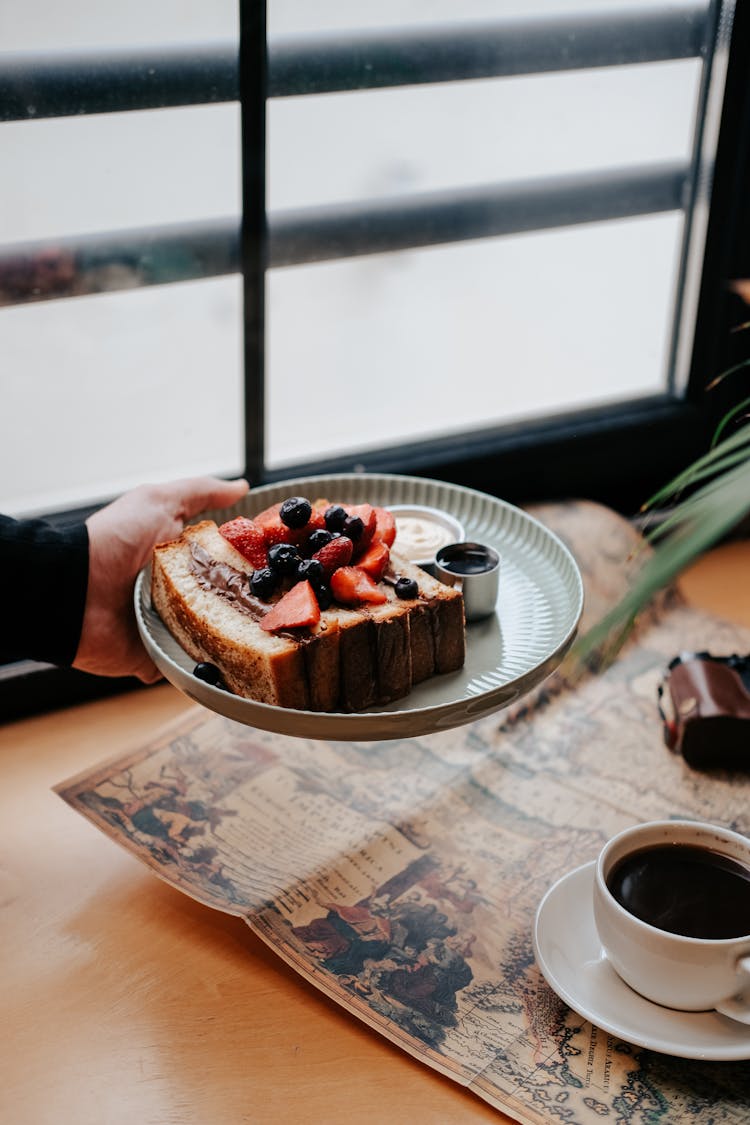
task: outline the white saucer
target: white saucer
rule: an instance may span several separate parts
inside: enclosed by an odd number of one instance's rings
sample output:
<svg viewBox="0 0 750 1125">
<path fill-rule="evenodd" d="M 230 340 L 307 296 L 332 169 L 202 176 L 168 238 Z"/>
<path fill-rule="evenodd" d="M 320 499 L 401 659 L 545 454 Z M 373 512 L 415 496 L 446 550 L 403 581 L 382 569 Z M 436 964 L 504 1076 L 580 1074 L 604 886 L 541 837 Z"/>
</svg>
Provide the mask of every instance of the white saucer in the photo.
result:
<svg viewBox="0 0 750 1125">
<path fill-rule="evenodd" d="M 539 905 L 534 923 L 533 942 L 537 962 L 548 984 L 569 1007 L 595 1025 L 618 1038 L 647 1049 L 684 1058 L 717 1061 L 750 1059 L 750 1027 L 715 1012 L 686 1013 L 662 1007 L 643 998 L 622 981 L 605 958 L 594 924 L 592 898 L 595 862 L 591 862 L 567 874 L 548 891 Z"/>
</svg>

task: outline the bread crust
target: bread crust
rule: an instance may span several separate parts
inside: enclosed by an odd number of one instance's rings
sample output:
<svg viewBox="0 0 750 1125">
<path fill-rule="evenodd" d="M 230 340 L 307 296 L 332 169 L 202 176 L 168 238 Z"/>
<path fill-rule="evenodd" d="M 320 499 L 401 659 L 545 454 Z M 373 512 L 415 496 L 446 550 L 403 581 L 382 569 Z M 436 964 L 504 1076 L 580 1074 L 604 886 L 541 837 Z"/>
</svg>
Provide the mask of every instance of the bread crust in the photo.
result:
<svg viewBox="0 0 750 1125">
<path fill-rule="evenodd" d="M 223 537 L 212 520 L 188 526 L 179 537 L 154 548 L 150 597 L 165 625 L 193 660 L 216 664 L 228 688 L 240 696 L 288 708 L 318 711 L 357 711 L 407 696 L 413 686 L 435 674 L 454 671 L 464 665 L 465 653 L 463 599 L 458 591 L 442 584 L 392 551 L 392 571 L 416 579 L 419 591 L 417 599 L 399 599 L 390 585 L 383 585 L 387 599 L 384 604 L 347 608 L 336 605 L 322 612 L 319 624 L 310 629 L 269 634 L 259 623 L 274 601 L 262 602 L 251 594 L 247 580 L 254 569 Z"/>
</svg>

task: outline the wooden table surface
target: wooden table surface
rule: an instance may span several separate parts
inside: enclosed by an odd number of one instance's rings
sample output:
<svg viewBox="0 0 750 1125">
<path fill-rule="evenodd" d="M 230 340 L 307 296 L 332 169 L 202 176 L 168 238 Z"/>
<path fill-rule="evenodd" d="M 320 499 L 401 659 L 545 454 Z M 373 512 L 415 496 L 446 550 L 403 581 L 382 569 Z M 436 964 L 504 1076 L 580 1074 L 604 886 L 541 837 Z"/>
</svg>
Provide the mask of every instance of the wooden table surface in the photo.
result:
<svg viewBox="0 0 750 1125">
<path fill-rule="evenodd" d="M 0 1056 L 0 1121 L 9 1125 L 233 1125 L 277 1122 L 436 1125 L 509 1120 L 473 1095 L 414 1060 L 330 1002 L 265 947 L 243 922 L 199 905 L 163 883 L 63 803 L 51 786 L 143 741 L 154 729 L 192 707 L 175 689 L 165 685 L 7 725 L 0 729 L 0 986 L 3 1034 Z M 681 587 L 692 602 L 750 626 L 750 544 L 733 544 L 710 554 L 684 576 Z"/>
</svg>

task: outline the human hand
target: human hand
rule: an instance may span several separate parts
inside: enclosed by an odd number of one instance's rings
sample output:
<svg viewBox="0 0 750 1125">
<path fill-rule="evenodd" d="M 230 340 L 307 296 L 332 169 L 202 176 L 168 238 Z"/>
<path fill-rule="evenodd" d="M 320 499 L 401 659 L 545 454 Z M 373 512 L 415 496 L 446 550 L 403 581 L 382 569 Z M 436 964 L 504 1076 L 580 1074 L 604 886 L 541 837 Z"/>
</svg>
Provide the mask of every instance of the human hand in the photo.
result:
<svg viewBox="0 0 750 1125">
<path fill-rule="evenodd" d="M 150 559 L 154 546 L 179 535 L 186 521 L 208 508 L 222 508 L 234 503 L 247 493 L 249 485 L 243 480 L 227 482 L 211 477 L 193 477 L 166 483 L 139 486 L 93 514 L 86 522 L 89 536 L 89 576 L 81 636 L 73 666 L 84 671 L 106 676 L 134 676 L 147 683 L 157 682 L 161 675 L 143 647 L 137 628 L 133 604 L 134 583 L 139 572 Z"/>
</svg>

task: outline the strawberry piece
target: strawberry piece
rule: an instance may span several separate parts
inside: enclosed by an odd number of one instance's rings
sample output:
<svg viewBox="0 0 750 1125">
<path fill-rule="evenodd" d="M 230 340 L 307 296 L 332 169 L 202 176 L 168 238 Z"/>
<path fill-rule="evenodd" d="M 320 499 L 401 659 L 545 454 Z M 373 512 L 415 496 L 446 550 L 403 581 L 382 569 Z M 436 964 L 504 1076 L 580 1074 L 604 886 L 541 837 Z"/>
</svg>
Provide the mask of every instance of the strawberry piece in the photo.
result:
<svg viewBox="0 0 750 1125">
<path fill-rule="evenodd" d="M 309 581 L 304 580 L 293 586 L 271 609 L 260 621 L 261 628 L 268 632 L 314 626 L 320 619 L 320 608 L 314 591 Z"/>
<path fill-rule="evenodd" d="M 346 509 L 351 516 L 357 516 L 362 520 L 364 527 L 362 538 L 369 542 L 372 538 L 375 531 L 377 517 L 374 506 L 366 503 L 355 505 L 347 505 Z"/>
<path fill-rule="evenodd" d="M 364 554 L 357 559 L 356 566 L 366 572 L 376 582 L 381 579 L 387 567 L 390 556 L 390 549 L 385 543 L 375 538 Z"/>
<path fill-rule="evenodd" d="M 291 543 L 297 546 L 303 545 L 314 530 L 325 527 L 325 523 L 322 513 L 313 509 L 309 521 L 301 528 L 290 528 L 281 519 L 280 515 L 281 501 L 257 514 L 254 518 L 254 522 L 262 529 L 265 539 L 266 549 L 278 543 Z"/>
<path fill-rule="evenodd" d="M 382 588 L 378 586 L 368 574 L 357 566 L 343 566 L 336 570 L 332 576 L 330 584 L 334 599 L 344 605 L 355 605 L 362 602 L 373 604 L 381 604 L 387 601 L 386 595 Z"/>
<path fill-rule="evenodd" d="M 314 530 L 325 529 L 325 521 L 323 512 L 313 508 L 309 520 L 302 530 L 307 538 Z"/>
<path fill-rule="evenodd" d="M 347 512 L 353 517 L 357 516 L 363 521 L 363 532 L 354 545 L 354 553 L 355 559 L 366 551 L 373 538 L 376 527 L 376 510 L 369 504 L 365 503 L 357 505 L 347 506 Z"/>
<path fill-rule="evenodd" d="M 244 517 L 238 517 L 221 525 L 218 530 L 223 537 L 241 554 L 251 563 L 254 569 L 261 569 L 267 565 L 266 541 L 262 529 L 251 519 Z"/>
<path fill-rule="evenodd" d="M 325 581 L 330 581 L 332 575 L 338 568 L 348 565 L 352 558 L 353 550 L 352 541 L 345 535 L 331 540 L 311 556 L 322 563 Z"/>
<path fill-rule="evenodd" d="M 394 515 L 387 509 L 377 506 L 374 508 L 376 519 L 376 525 L 373 539 L 383 541 L 388 547 L 392 546 L 396 536 L 396 524 Z"/>
<path fill-rule="evenodd" d="M 255 522 L 262 530 L 267 548 L 281 542 L 292 543 L 296 544 L 299 540 L 299 532 L 287 527 L 280 518 L 279 512 L 281 504 L 279 503 L 257 514 L 254 518 Z"/>
</svg>

